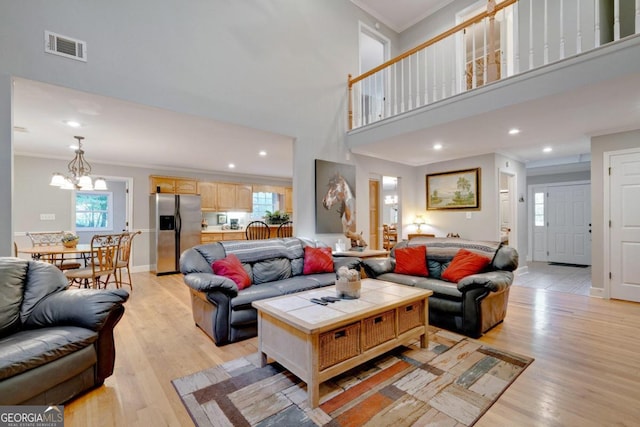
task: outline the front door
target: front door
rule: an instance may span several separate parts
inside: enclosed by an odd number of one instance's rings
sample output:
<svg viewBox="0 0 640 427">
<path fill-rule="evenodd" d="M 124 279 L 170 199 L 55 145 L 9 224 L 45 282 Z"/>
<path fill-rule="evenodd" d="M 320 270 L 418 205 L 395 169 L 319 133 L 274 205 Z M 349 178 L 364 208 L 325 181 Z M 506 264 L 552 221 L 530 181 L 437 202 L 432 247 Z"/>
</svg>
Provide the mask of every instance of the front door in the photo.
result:
<svg viewBox="0 0 640 427">
<path fill-rule="evenodd" d="M 578 185 L 554 186 L 548 188 L 548 226 L 549 262 L 589 265 L 591 264 L 591 241 L 590 184 L 576 184 Z"/>
<path fill-rule="evenodd" d="M 640 152 L 630 154 L 616 155 L 612 156 L 610 162 L 611 169 L 610 188 L 610 257 L 611 279 L 611 298 L 640 302 L 640 160 Z"/>
</svg>

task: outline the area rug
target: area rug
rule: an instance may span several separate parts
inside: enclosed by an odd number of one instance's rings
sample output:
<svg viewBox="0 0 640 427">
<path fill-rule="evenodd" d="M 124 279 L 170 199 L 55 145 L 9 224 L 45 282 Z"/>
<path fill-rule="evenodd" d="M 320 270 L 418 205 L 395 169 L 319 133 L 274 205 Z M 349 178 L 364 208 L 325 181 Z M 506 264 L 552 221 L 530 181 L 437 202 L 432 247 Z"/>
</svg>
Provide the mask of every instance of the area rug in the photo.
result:
<svg viewBox="0 0 640 427">
<path fill-rule="evenodd" d="M 443 330 L 430 329 L 428 349 L 420 349 L 417 342 L 407 347 L 400 347 L 324 383 L 320 386 L 320 406 L 312 410 L 307 404 L 306 384 L 275 362 L 261 368 L 258 353 L 171 381 L 197 426 L 395 426 L 471 426 L 482 416 L 527 366 L 533 362 L 532 358 L 489 347 L 478 341 Z"/>
</svg>

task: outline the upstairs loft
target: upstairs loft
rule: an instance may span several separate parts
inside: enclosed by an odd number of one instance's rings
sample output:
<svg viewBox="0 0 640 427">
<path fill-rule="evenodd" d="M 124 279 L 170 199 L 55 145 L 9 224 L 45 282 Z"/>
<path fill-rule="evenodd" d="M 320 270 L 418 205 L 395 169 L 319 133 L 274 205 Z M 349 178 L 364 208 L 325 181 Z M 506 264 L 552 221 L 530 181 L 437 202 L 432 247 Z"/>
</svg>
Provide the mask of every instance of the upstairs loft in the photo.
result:
<svg viewBox="0 0 640 427">
<path fill-rule="evenodd" d="M 562 135 L 544 135 L 544 122 L 566 116 L 571 125 L 580 127 L 583 136 L 579 142 L 583 153 L 589 153 L 589 136 L 637 128 L 638 120 L 614 112 L 640 109 L 640 30 L 640 0 L 507 0 L 496 3 L 490 0 L 486 9 L 411 50 L 349 81 L 349 101 L 347 146 L 352 152 L 418 166 L 452 158 L 504 151 L 507 140 L 496 135 L 505 133 L 506 119 L 536 111 L 539 144 Z M 444 130 L 469 138 L 484 136 L 483 143 L 465 147 L 464 152 L 451 152 L 434 160 L 433 152 L 420 147 L 432 142 Z M 465 132 L 452 124 L 464 119 Z M 520 150 L 524 155 L 518 160 L 527 161 L 526 150 Z M 581 116 L 582 123 L 572 123 L 578 119 L 571 116 Z"/>
</svg>

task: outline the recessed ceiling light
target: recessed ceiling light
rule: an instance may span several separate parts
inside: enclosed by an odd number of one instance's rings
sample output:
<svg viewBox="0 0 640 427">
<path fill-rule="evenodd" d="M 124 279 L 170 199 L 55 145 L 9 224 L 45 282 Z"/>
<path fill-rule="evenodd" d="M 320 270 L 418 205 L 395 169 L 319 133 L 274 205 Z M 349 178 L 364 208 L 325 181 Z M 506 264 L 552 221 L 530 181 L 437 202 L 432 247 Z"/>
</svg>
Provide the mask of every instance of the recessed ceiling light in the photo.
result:
<svg viewBox="0 0 640 427">
<path fill-rule="evenodd" d="M 552 152 L 552 147 L 545 147 L 544 149 L 543 147 L 543 152 L 547 153 Z"/>
<path fill-rule="evenodd" d="M 73 128 L 77 128 L 81 127 L 81 124 L 79 122 L 71 120 L 66 120 L 68 121 L 64 121 L 65 124 Z"/>
<path fill-rule="evenodd" d="M 443 145 L 441 143 L 437 143 L 433 145 L 433 149 L 437 150 L 441 150 L 443 147 Z"/>
<path fill-rule="evenodd" d="M 516 128 L 511 128 L 513 129 L 510 129 L 508 133 L 511 135 L 515 135 L 520 133 L 520 130 Z"/>
<path fill-rule="evenodd" d="M 228 168 L 232 169 L 235 168 L 235 164 L 231 163 L 229 163 L 228 166 Z"/>
<path fill-rule="evenodd" d="M 262 149 L 259 153 L 259 155 L 264 157 L 265 156 L 267 155 L 267 152 L 263 150 Z"/>
</svg>

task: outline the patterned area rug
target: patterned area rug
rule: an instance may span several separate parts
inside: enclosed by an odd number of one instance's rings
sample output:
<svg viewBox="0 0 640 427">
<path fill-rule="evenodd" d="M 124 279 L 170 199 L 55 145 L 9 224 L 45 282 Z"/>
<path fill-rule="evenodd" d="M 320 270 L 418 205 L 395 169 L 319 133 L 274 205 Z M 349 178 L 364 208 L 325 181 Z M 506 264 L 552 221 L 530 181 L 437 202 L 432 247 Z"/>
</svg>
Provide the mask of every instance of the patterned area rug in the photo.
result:
<svg viewBox="0 0 640 427">
<path fill-rule="evenodd" d="M 258 354 L 234 360 L 219 366 L 171 381 L 197 426 L 375 426 L 470 426 L 476 422 L 534 359 L 488 347 L 477 341 L 444 330 L 430 329 L 428 349 L 420 349 L 417 342 L 408 347 L 400 347 L 322 384 L 320 388 L 320 406 L 312 410 L 307 405 L 306 384 L 275 362 L 260 369 Z"/>
</svg>

